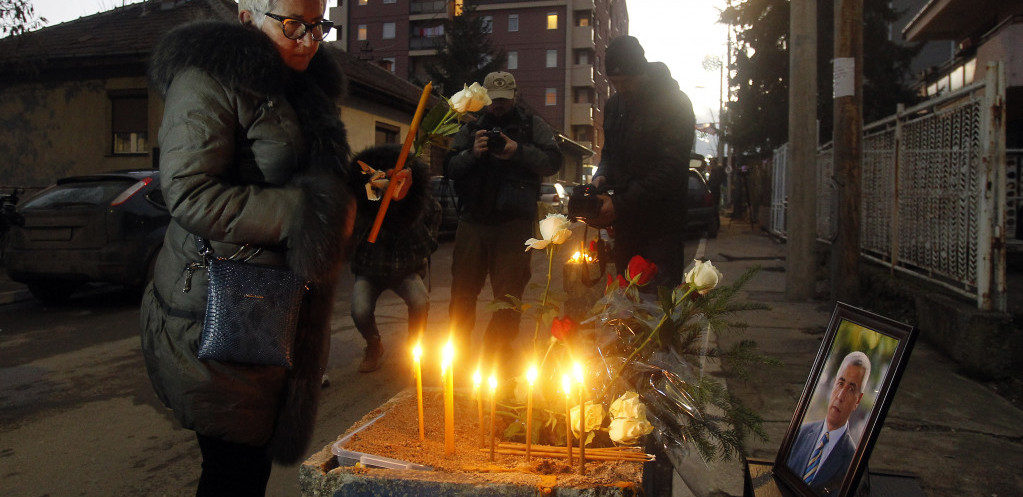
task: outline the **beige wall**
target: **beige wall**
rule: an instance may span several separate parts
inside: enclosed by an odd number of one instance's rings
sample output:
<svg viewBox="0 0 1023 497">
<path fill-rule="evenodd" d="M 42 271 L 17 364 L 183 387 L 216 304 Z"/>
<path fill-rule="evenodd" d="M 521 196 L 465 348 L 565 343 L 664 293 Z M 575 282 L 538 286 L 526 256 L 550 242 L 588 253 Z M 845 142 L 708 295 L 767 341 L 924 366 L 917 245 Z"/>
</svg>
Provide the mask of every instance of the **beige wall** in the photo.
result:
<svg viewBox="0 0 1023 497">
<path fill-rule="evenodd" d="M 399 143 L 404 140 L 409 128 L 409 123 L 411 119 L 411 113 L 405 113 L 377 104 L 349 98 L 342 106 L 341 113 L 341 118 L 346 127 L 349 143 L 353 154 L 371 146 L 375 145 L 375 131 L 377 121 L 399 128 Z"/>
<path fill-rule="evenodd" d="M 152 163 L 149 156 L 115 156 L 111 155 L 110 118 L 110 101 L 106 93 L 111 90 L 144 89 L 148 87 L 144 78 L 121 78 L 109 80 L 92 80 L 55 84 L 31 84 L 14 86 L 0 90 L 0 165 L 0 185 L 15 186 L 41 186 L 67 175 L 91 173 L 115 169 L 147 167 Z M 151 144 L 155 133 L 151 132 L 149 137 Z"/>
<path fill-rule="evenodd" d="M 1023 45 L 1023 23 L 1014 23 L 1006 26 L 998 31 L 991 39 L 979 46 L 977 56 L 977 71 L 974 81 L 982 81 L 985 76 L 987 61 L 1001 61 L 1004 66 L 1007 87 L 1023 86 L 1023 51 L 1018 49 Z"/>
</svg>

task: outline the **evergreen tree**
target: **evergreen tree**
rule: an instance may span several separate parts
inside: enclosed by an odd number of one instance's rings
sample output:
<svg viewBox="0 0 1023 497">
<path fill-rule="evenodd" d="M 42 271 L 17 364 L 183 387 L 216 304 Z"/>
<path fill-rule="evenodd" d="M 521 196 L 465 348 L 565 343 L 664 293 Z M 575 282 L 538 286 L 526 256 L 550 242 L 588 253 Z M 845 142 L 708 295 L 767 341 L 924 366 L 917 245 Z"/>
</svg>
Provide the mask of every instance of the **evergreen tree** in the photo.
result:
<svg viewBox="0 0 1023 497">
<path fill-rule="evenodd" d="M 34 29 L 40 28 L 46 22 L 46 18 L 40 18 L 36 17 L 32 4 L 27 0 L 0 0 L 0 37 L 10 35 L 15 36 Z"/>
<path fill-rule="evenodd" d="M 789 0 L 745 0 L 724 11 L 721 20 L 737 28 L 734 62 L 729 82 L 736 99 L 728 104 L 730 133 L 727 138 L 741 154 L 767 156 L 777 147 L 787 141 L 788 118 L 789 32 Z M 901 45 L 889 39 L 890 25 L 899 15 L 886 0 L 864 0 L 863 123 L 869 123 L 895 113 L 897 103 L 913 104 L 916 99 L 910 87 L 910 62 L 919 50 L 919 45 Z M 818 2 L 817 22 L 818 44 L 818 75 L 817 113 L 820 124 L 820 140 L 823 144 L 831 139 L 833 123 L 832 61 L 834 50 L 834 2 Z"/>
<path fill-rule="evenodd" d="M 487 73 L 497 71 L 503 67 L 507 57 L 504 51 L 496 49 L 492 44 L 489 34 L 490 27 L 486 25 L 483 17 L 476 15 L 474 6 L 465 5 L 461 14 L 445 22 L 445 43 L 438 48 L 438 62 L 427 67 L 427 72 L 432 79 L 435 87 L 441 94 L 449 96 L 462 89 L 463 84 L 482 83 Z"/>
</svg>

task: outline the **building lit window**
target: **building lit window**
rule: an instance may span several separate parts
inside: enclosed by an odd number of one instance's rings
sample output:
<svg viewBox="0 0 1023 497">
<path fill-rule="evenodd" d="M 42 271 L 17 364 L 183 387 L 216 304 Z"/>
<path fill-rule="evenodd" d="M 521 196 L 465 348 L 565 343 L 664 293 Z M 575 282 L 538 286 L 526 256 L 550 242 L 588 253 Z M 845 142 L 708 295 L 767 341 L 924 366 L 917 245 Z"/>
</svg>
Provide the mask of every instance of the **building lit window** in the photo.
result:
<svg viewBox="0 0 1023 497">
<path fill-rule="evenodd" d="M 493 33 L 493 16 L 482 16 L 482 28 L 485 33 Z"/>
<path fill-rule="evenodd" d="M 590 18 L 588 17 L 581 17 L 577 18 L 577 26 L 585 27 L 586 26 L 590 26 Z"/>
<path fill-rule="evenodd" d="M 384 22 L 382 28 L 382 39 L 395 39 L 395 32 L 396 26 L 394 22 Z"/>
<path fill-rule="evenodd" d="M 517 32 L 519 29 L 519 18 L 518 14 L 510 14 L 508 20 L 508 32 Z"/>
<path fill-rule="evenodd" d="M 545 106 L 553 106 L 557 105 L 557 88 L 547 88 L 545 92 Z"/>
<path fill-rule="evenodd" d="M 363 24 L 359 24 L 357 30 L 357 41 L 363 41 L 367 40 L 368 34 L 368 30 L 367 25 Z"/>
<path fill-rule="evenodd" d="M 546 68 L 553 68 L 558 67 L 557 61 L 558 57 L 558 51 L 555 49 L 550 49 L 546 51 Z"/>
<path fill-rule="evenodd" d="M 518 55 L 517 51 L 511 51 L 507 53 L 507 70 L 513 70 L 518 69 Z"/>
<path fill-rule="evenodd" d="M 368 0 L 358 0 L 358 5 L 363 6 L 368 5 Z"/>
<path fill-rule="evenodd" d="M 547 13 L 547 30 L 556 30 L 558 27 L 558 13 Z"/>
<path fill-rule="evenodd" d="M 144 154 L 148 152 L 148 99 L 145 94 L 134 93 L 136 94 L 110 94 L 111 107 L 112 154 Z"/>
</svg>

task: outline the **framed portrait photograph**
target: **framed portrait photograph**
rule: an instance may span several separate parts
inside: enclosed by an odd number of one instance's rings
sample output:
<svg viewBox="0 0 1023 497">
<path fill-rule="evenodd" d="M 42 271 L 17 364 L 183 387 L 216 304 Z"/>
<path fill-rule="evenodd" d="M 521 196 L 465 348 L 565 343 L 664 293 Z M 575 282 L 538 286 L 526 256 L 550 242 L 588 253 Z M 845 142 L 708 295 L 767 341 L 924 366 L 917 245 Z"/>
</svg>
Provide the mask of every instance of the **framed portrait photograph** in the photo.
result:
<svg viewBox="0 0 1023 497">
<path fill-rule="evenodd" d="M 917 332 L 914 327 L 839 302 L 833 313 L 820 348 L 774 464 L 774 474 L 797 495 L 804 497 L 850 497 L 855 492 L 911 351 Z"/>
</svg>

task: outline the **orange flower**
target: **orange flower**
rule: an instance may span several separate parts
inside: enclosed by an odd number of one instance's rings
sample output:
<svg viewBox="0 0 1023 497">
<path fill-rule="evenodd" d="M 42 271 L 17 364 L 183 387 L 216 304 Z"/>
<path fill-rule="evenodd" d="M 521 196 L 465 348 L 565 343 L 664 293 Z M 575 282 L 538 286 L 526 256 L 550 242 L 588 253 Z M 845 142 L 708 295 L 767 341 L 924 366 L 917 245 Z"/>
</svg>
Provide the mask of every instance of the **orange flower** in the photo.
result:
<svg viewBox="0 0 1023 497">
<path fill-rule="evenodd" d="M 577 326 L 569 317 L 559 318 L 555 317 L 552 323 L 551 335 L 555 338 L 564 342 L 572 338 L 576 332 Z"/>
<path fill-rule="evenodd" d="M 626 271 L 626 278 L 630 281 L 635 280 L 635 284 L 639 286 L 643 286 L 649 283 L 657 274 L 657 266 L 639 255 L 634 255 L 629 262 Z"/>
</svg>

